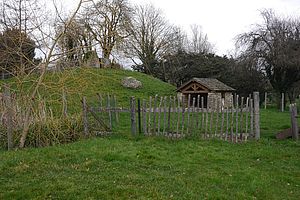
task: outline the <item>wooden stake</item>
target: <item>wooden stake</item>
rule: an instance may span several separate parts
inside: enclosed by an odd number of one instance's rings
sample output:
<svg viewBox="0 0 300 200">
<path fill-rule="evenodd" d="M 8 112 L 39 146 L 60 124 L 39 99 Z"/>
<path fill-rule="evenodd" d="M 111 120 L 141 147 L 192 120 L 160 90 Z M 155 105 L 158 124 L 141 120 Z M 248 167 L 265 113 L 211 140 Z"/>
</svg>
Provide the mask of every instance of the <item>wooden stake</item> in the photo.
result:
<svg viewBox="0 0 300 200">
<path fill-rule="evenodd" d="M 97 93 L 98 98 L 99 102 L 99 105 L 101 109 L 103 106 L 103 99 L 101 94 Z"/>
<path fill-rule="evenodd" d="M 10 88 L 5 83 L 4 87 L 4 91 L 5 105 L 7 109 L 6 112 L 6 121 L 7 141 L 8 147 L 7 145 L 8 151 L 13 149 L 13 116 L 12 103 L 12 99 L 10 91 Z"/>
<path fill-rule="evenodd" d="M 249 133 L 252 138 L 256 137 L 254 135 L 254 107 L 253 109 L 254 105 L 253 99 L 250 99 L 250 133 Z"/>
<path fill-rule="evenodd" d="M 227 141 L 228 140 L 229 126 L 229 108 L 227 108 L 226 111 L 226 129 L 225 140 Z"/>
<path fill-rule="evenodd" d="M 180 99 L 178 95 L 177 97 L 177 107 L 176 112 L 177 110 L 177 115 L 176 130 L 176 134 L 179 134 L 179 130 L 180 118 Z"/>
<path fill-rule="evenodd" d="M 281 95 L 281 112 L 284 112 L 285 108 L 284 107 L 285 95 L 283 92 Z"/>
<path fill-rule="evenodd" d="M 132 136 L 134 136 L 135 138 L 136 134 L 136 107 L 135 109 L 136 105 L 135 98 L 133 97 L 132 96 L 130 100 L 130 104 L 131 110 L 130 108 L 131 114 L 131 130 Z"/>
<path fill-rule="evenodd" d="M 215 101 L 213 101 L 212 106 L 210 109 L 210 126 L 209 133 L 209 137 L 212 137 L 213 135 L 212 128 L 214 117 L 214 109 Z"/>
<path fill-rule="evenodd" d="M 160 130 L 161 118 L 161 109 L 163 98 L 162 96 L 160 99 L 160 100 L 158 108 L 158 130 L 156 134 L 159 135 L 160 134 Z"/>
<path fill-rule="evenodd" d="M 172 97 L 170 96 L 169 98 L 168 111 L 167 127 L 167 132 L 170 133 L 171 131 L 171 115 L 172 101 Z"/>
<path fill-rule="evenodd" d="M 146 101 L 144 98 L 142 104 L 142 109 L 143 123 L 143 129 L 144 135 L 147 135 L 147 118 L 146 105 Z"/>
<path fill-rule="evenodd" d="M 298 140 L 299 136 L 299 130 L 297 120 L 297 108 L 296 104 L 291 104 L 290 106 L 291 120 L 291 124 L 292 136 L 294 140 Z"/>
<path fill-rule="evenodd" d="M 237 95 L 236 98 L 236 109 L 235 107 L 236 115 L 236 129 L 235 138 L 237 142 L 237 139 L 239 131 L 239 103 L 238 105 L 239 101 L 239 95 Z"/>
<path fill-rule="evenodd" d="M 265 96 L 264 99 L 265 97 L 264 101 L 265 99 L 264 104 L 264 109 L 267 109 L 267 92 L 265 92 Z"/>
<path fill-rule="evenodd" d="M 208 115 L 209 111 L 208 105 L 205 110 L 205 132 L 204 137 L 207 138 L 208 138 L 208 121 L 209 113 Z"/>
<path fill-rule="evenodd" d="M 84 131 L 84 135 L 87 136 L 89 135 L 88 120 L 88 114 L 87 116 L 88 112 L 88 107 L 86 101 L 86 97 L 83 97 L 82 101 L 83 111 L 83 119 Z"/>
<path fill-rule="evenodd" d="M 153 134 L 156 134 L 156 116 L 157 102 L 157 96 L 156 94 L 154 100 L 153 115 Z"/>
<path fill-rule="evenodd" d="M 190 106 L 191 96 L 189 93 L 188 98 L 188 105 L 187 112 L 188 110 L 187 117 L 187 126 L 186 132 L 187 136 L 189 133 L 190 119 Z"/>
<path fill-rule="evenodd" d="M 205 123 L 204 125 L 205 120 L 204 122 L 205 118 L 204 105 L 204 97 L 201 97 L 201 116 L 202 114 L 201 119 L 201 131 L 205 130 L 204 129 L 204 127 Z"/>
<path fill-rule="evenodd" d="M 234 103 L 233 102 L 231 109 L 231 124 L 230 122 L 231 130 L 231 140 L 233 143 L 234 131 L 234 115 L 235 111 L 234 107 Z"/>
<path fill-rule="evenodd" d="M 182 128 L 181 133 L 183 136 L 184 132 L 185 118 L 185 100 L 186 99 L 182 98 L 182 125 L 181 129 Z"/>
<path fill-rule="evenodd" d="M 141 125 L 141 120 L 142 122 L 141 117 L 141 105 L 140 98 L 138 98 L 138 111 L 137 109 L 138 113 L 138 128 L 139 132 L 137 133 L 141 134 L 142 131 L 141 128 L 142 130 Z"/>
<path fill-rule="evenodd" d="M 167 104 L 166 106 L 167 97 L 165 96 L 163 100 L 163 109 L 164 113 L 163 126 L 163 135 L 165 135 L 166 131 L 167 116 Z"/>
<path fill-rule="evenodd" d="M 149 99 L 149 109 L 148 124 L 148 134 L 151 135 L 151 118 L 152 120 L 151 116 L 153 111 L 152 110 L 152 96 L 150 96 Z"/>
<path fill-rule="evenodd" d="M 221 104 L 217 99 L 216 101 L 217 105 L 216 106 L 216 117 L 215 132 L 215 137 L 219 136 L 218 135 L 218 131 L 219 119 L 219 106 L 221 106 Z"/>
<path fill-rule="evenodd" d="M 260 115 L 259 104 L 259 92 L 255 92 L 253 93 L 254 97 L 254 121 L 255 127 L 254 125 L 255 135 L 255 139 L 258 140 L 260 139 L 260 118 L 259 113 Z"/>
<path fill-rule="evenodd" d="M 220 137 L 223 138 L 225 136 L 224 131 L 224 125 L 225 117 L 224 119 L 225 106 L 224 108 L 222 104 L 221 113 L 222 120 L 221 123 Z"/>
<path fill-rule="evenodd" d="M 245 131 L 246 139 L 247 141 L 248 133 L 248 128 L 249 114 L 249 97 L 247 97 L 246 102 L 246 112 L 245 127 Z"/>
<path fill-rule="evenodd" d="M 200 95 L 198 95 L 197 98 L 196 114 L 196 128 L 197 132 L 199 129 L 199 125 L 200 125 L 199 121 L 199 117 L 200 103 Z"/>
<path fill-rule="evenodd" d="M 112 118 L 111 107 L 110 96 L 111 95 L 107 94 L 107 108 L 109 116 L 109 125 L 111 131 L 112 129 Z"/>
<path fill-rule="evenodd" d="M 193 135 L 195 131 L 194 122 L 195 108 L 195 103 L 196 99 L 194 97 L 192 103 L 192 108 L 191 123 L 191 131 Z"/>
<path fill-rule="evenodd" d="M 243 137 L 243 130 L 244 126 L 243 128 L 244 123 L 243 125 L 244 115 L 243 117 L 244 113 L 243 111 L 244 107 L 244 97 L 242 97 L 241 100 L 241 107 L 240 122 L 240 139 L 244 138 Z"/>
<path fill-rule="evenodd" d="M 119 112 L 117 110 L 118 106 L 117 105 L 117 99 L 115 94 L 114 97 L 114 108 L 115 112 L 114 110 L 115 113 L 116 123 L 119 124 Z"/>
</svg>

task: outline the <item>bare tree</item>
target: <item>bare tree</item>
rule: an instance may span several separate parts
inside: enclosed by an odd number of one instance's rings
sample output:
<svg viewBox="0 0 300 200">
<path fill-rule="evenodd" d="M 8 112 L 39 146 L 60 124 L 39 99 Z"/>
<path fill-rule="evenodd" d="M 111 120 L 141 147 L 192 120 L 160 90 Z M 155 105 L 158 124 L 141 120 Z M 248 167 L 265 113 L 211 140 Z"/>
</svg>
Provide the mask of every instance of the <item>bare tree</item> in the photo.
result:
<svg viewBox="0 0 300 200">
<path fill-rule="evenodd" d="M 88 0 L 80 0 L 77 5 L 76 9 L 75 10 L 72 14 L 67 23 L 66 23 L 62 32 L 54 37 L 52 40 L 51 44 L 44 59 L 44 63 L 41 69 L 40 74 L 32 88 L 31 92 L 28 94 L 29 98 L 28 106 L 29 108 L 27 109 L 25 114 L 24 125 L 20 139 L 20 142 L 19 147 L 22 148 L 26 145 L 25 144 L 29 129 L 30 125 L 31 107 L 31 105 L 30 100 L 35 99 L 38 93 L 38 91 L 40 87 L 43 83 L 44 78 L 51 60 L 55 57 L 54 53 L 60 40 L 68 29 L 75 18 L 79 10 L 84 3 L 90 1 Z"/>
<path fill-rule="evenodd" d="M 0 25 L 2 30 L 5 29 L 9 29 L 13 28 L 21 30 L 26 33 L 32 32 L 33 31 L 35 27 L 32 22 L 34 21 L 35 15 L 34 13 L 38 11 L 41 7 L 37 0 L 5 0 L 4 2 L 3 0 L 0 10 L 1 14 L 0 15 Z"/>
<path fill-rule="evenodd" d="M 12 76 L 23 75 L 34 67 L 34 60 L 36 44 L 26 33 L 17 29 L 9 29 L 4 30 L 0 35 L 0 70 L 2 79 Z"/>
<path fill-rule="evenodd" d="M 153 5 L 141 5 L 135 7 L 131 22 L 131 25 L 127 27 L 127 30 L 130 35 L 126 43 L 126 52 L 128 56 L 135 62 L 139 70 L 147 74 L 153 74 L 153 69 L 159 59 L 164 55 L 175 49 L 174 47 L 179 38 L 178 29 L 170 25 L 163 16 L 162 12 L 154 7 Z M 136 61 L 137 59 L 141 61 L 143 65 L 139 65 Z"/>
<path fill-rule="evenodd" d="M 37 0 L 7 0 L 3 1 L 0 10 L 0 29 L 2 33 L 2 39 L 1 52 L 4 56 L 4 54 L 10 55 L 11 60 L 7 59 L 2 59 L 1 63 L 2 72 L 10 73 L 13 75 L 23 75 L 29 71 L 30 71 L 34 64 L 34 48 L 36 47 L 35 43 L 32 39 L 33 33 L 37 25 L 32 22 L 36 19 L 35 13 L 40 9 L 40 5 L 37 2 Z"/>
<path fill-rule="evenodd" d="M 276 16 L 271 10 L 264 10 L 261 14 L 265 22 L 256 26 L 252 31 L 243 34 L 238 37 L 238 44 L 245 49 L 243 53 L 254 60 L 254 67 L 259 68 L 265 72 L 272 86 L 279 94 L 288 92 L 289 96 L 291 102 L 295 100 L 295 94 L 291 90 L 296 82 L 300 80 L 300 20 L 295 18 L 284 18 Z"/>
<path fill-rule="evenodd" d="M 72 66 L 80 66 L 89 58 L 93 51 L 92 46 L 93 48 L 93 43 L 94 39 L 92 34 L 87 27 L 87 25 L 83 19 L 79 18 L 74 20 L 70 22 L 68 29 L 64 30 L 66 24 L 68 23 L 69 19 L 62 22 L 56 27 L 56 34 L 58 35 L 65 31 L 65 32 L 58 42 L 58 47 L 62 57 L 58 60 L 65 65 Z"/>
<path fill-rule="evenodd" d="M 129 19 L 130 8 L 129 4 L 127 0 L 101 0 L 97 2 L 93 1 L 92 5 L 88 8 L 85 14 L 86 16 L 86 21 L 87 27 L 92 34 L 93 34 L 94 38 L 99 45 L 102 52 L 102 56 L 107 62 L 110 58 L 112 52 L 116 47 L 119 44 L 127 37 L 127 33 L 124 31 L 126 26 L 128 26 L 130 18 Z"/>
<path fill-rule="evenodd" d="M 199 25 L 194 24 L 192 25 L 191 26 L 191 38 L 189 44 L 190 42 L 189 52 L 198 53 L 202 53 L 206 54 L 209 53 L 213 53 L 213 48 L 212 44 L 208 41 L 208 36 L 202 32 L 202 27 Z"/>
</svg>

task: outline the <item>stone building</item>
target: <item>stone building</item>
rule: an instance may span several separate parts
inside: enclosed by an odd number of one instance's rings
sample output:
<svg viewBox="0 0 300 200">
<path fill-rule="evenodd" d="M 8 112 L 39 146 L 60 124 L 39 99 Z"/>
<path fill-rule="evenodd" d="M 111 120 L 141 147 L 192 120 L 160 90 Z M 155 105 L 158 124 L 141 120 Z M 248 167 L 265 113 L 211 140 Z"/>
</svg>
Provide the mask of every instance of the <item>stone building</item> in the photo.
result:
<svg viewBox="0 0 300 200">
<path fill-rule="evenodd" d="M 177 89 L 177 92 L 181 94 L 185 99 L 186 101 L 188 100 L 188 96 L 191 95 L 190 105 L 192 105 L 193 98 L 195 98 L 196 107 L 198 101 L 201 108 L 202 102 L 202 98 L 203 100 L 203 104 L 205 108 L 210 107 L 208 108 L 214 107 L 219 101 L 222 105 L 222 107 L 231 107 L 233 102 L 233 98 L 232 94 L 235 90 L 235 89 L 229 86 L 214 78 L 194 78 L 189 81 L 185 83 Z M 199 97 L 199 101 L 198 100 Z"/>
</svg>

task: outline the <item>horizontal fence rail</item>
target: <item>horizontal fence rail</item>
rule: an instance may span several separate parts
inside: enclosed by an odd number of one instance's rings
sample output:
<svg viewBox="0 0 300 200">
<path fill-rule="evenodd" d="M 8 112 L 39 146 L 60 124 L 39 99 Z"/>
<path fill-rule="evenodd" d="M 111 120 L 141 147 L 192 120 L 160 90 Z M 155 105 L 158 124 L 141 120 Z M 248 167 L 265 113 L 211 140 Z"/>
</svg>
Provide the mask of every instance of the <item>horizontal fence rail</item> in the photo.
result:
<svg viewBox="0 0 300 200">
<path fill-rule="evenodd" d="M 163 135 L 172 138 L 178 138 L 190 136 L 199 136 L 203 138 L 217 138 L 234 141 L 245 141 L 249 138 L 254 138 L 259 139 L 259 101 L 258 93 L 254 93 L 252 100 L 250 97 L 240 99 L 237 95 L 234 102 L 237 102 L 229 107 L 224 107 L 221 100 L 215 100 L 212 106 L 204 109 L 204 100 L 198 97 L 192 99 L 189 95 L 187 101 L 183 98 L 173 97 L 150 97 L 149 101 L 137 99 L 138 107 L 136 110 L 136 101 L 134 97 L 131 98 L 131 120 L 132 134 L 136 136 L 137 132 L 136 124 L 138 124 L 139 133 L 143 133 L 145 135 Z M 138 119 L 135 118 L 138 113 Z"/>
<path fill-rule="evenodd" d="M 133 136 L 140 134 L 148 136 L 165 136 L 171 138 L 182 138 L 192 136 L 203 138 L 217 138 L 229 141 L 245 141 L 251 138 L 260 139 L 259 124 L 259 94 L 255 92 L 252 96 L 245 98 L 237 95 L 232 97 L 234 100 L 230 106 L 225 107 L 221 99 L 216 100 L 209 106 L 205 106 L 203 97 L 193 98 L 189 95 L 187 99 L 173 96 L 165 97 L 154 96 L 147 99 L 137 99 L 133 97 L 130 98 L 130 108 L 122 108 L 117 106 L 116 97 L 108 95 L 104 98 L 99 94 L 99 106 L 83 106 L 84 113 L 90 113 L 103 128 L 107 131 L 111 131 L 114 121 L 119 120 L 120 113 L 130 113 L 130 117 L 125 119 L 130 119 L 131 128 L 131 132 Z M 88 120 L 83 120 L 85 124 L 84 126 L 88 133 Z M 97 113 L 102 113 L 102 115 L 97 117 Z M 87 118 L 86 114 L 82 115 Z"/>
</svg>

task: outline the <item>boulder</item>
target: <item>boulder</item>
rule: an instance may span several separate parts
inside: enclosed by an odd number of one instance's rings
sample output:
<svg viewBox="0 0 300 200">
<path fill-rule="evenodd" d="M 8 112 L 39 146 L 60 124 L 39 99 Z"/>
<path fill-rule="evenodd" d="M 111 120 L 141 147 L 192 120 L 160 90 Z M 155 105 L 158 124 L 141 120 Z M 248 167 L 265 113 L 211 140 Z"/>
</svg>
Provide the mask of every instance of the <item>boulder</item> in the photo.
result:
<svg viewBox="0 0 300 200">
<path fill-rule="evenodd" d="M 125 88 L 130 88 L 135 89 L 140 88 L 142 87 L 142 83 L 136 79 L 132 77 L 125 77 L 122 81 L 122 86 L 127 87 Z"/>
</svg>

